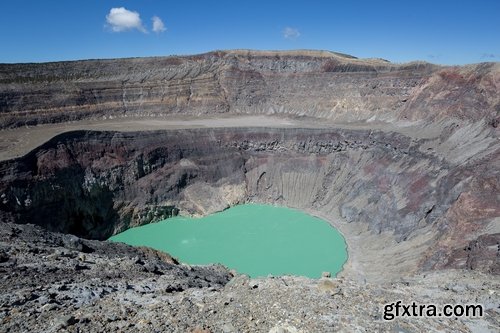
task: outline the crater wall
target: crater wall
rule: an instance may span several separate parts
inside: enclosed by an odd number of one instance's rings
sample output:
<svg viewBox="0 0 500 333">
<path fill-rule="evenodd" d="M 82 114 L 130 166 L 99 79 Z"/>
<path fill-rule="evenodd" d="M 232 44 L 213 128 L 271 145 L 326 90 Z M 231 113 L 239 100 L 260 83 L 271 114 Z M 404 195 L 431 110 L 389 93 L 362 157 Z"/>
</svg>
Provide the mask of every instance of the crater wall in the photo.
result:
<svg viewBox="0 0 500 333">
<path fill-rule="evenodd" d="M 401 134 L 378 131 L 323 129 L 221 128 L 142 132 L 69 132 L 58 136 L 21 158 L 0 162 L 0 216 L 2 221 L 39 224 L 53 231 L 75 234 L 87 238 L 104 239 L 129 227 L 152 222 L 178 214 L 204 215 L 247 201 L 275 204 L 302 209 L 327 220 L 345 235 L 350 257 L 344 273 L 361 279 L 378 280 L 409 275 L 418 271 L 448 267 L 474 269 L 499 274 L 498 253 L 500 203 L 498 184 L 500 153 L 494 146 L 466 159 L 457 160 L 452 154 L 440 154 L 440 147 L 453 143 L 453 136 L 438 144 L 432 139 L 415 139 Z"/>
<path fill-rule="evenodd" d="M 196 56 L 97 60 L 35 64 L 0 64 L 0 128 L 88 119 L 143 116 L 247 114 L 273 114 L 293 116 L 303 116 L 340 121 L 380 120 L 385 121 L 414 121 L 423 120 L 436 121 L 451 118 L 474 122 L 480 119 L 497 127 L 500 120 L 500 64 L 486 63 L 461 67 L 444 67 L 421 62 L 405 64 L 395 64 L 379 59 L 361 59 L 332 52 L 318 51 L 292 51 L 270 52 L 235 50 L 212 52 Z"/>
</svg>

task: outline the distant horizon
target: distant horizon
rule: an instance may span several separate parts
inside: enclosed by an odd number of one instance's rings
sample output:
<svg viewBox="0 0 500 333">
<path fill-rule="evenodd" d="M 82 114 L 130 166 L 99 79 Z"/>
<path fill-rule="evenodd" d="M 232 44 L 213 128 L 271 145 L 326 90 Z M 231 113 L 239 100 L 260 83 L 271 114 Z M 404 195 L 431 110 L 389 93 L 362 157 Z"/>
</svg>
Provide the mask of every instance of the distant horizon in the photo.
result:
<svg viewBox="0 0 500 333">
<path fill-rule="evenodd" d="M 113 59 L 196 55 L 214 51 L 240 49 L 285 51 L 302 49 L 309 50 L 328 50 L 352 55 L 360 59 L 373 58 L 385 59 L 393 63 L 404 63 L 422 61 L 439 65 L 460 65 L 500 61 L 500 19 L 500 0 L 466 0 L 458 2 L 450 0 L 422 0 L 417 3 L 407 3 L 393 0 L 344 2 L 340 1 L 298 0 L 291 3 L 282 0 L 270 1 L 256 0 L 250 3 L 243 3 L 226 0 L 211 2 L 194 0 L 188 3 L 153 0 L 142 2 L 131 0 L 74 0 L 70 1 L 6 0 L 0 4 L 0 46 L 0 63 L 37 63 L 99 59 Z"/>
<path fill-rule="evenodd" d="M 328 52 L 345 55 L 354 59 L 362 60 L 371 59 L 375 59 L 388 62 L 395 65 L 402 64 L 406 64 L 416 62 L 421 62 L 441 66 L 464 66 L 485 63 L 498 63 L 500 60 L 487 60 L 476 62 L 457 64 L 445 64 L 422 59 L 416 59 L 402 62 L 396 61 L 391 61 L 391 60 L 378 57 L 359 57 L 355 55 L 333 50 L 317 49 L 283 49 L 279 50 L 265 49 L 217 49 L 199 52 L 200 53 L 178 54 L 155 55 L 141 56 L 108 57 L 100 58 L 80 58 L 56 60 L 42 61 L 14 62 L 0 62 L 0 65 L 32 64 L 60 63 L 65 62 L 97 61 L 106 60 L 138 59 L 155 58 L 178 57 L 188 57 L 206 54 L 216 52 L 229 52 L 238 50 L 256 52 L 284 52 L 282 53 L 299 51 L 320 52 Z"/>
</svg>

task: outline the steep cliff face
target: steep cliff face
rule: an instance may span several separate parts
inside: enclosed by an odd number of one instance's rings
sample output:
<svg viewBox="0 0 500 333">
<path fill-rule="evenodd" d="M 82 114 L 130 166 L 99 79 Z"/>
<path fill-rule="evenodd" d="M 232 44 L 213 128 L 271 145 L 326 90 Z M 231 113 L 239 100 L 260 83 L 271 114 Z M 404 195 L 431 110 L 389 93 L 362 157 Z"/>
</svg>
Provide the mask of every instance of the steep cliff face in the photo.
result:
<svg viewBox="0 0 500 333">
<path fill-rule="evenodd" d="M 21 158 L 0 162 L 0 218 L 4 221 L 38 224 L 52 230 L 100 240 L 127 228 L 179 214 L 205 215 L 241 202 L 252 201 L 296 207 L 326 218 L 343 232 L 349 245 L 350 259 L 345 271 L 373 280 L 410 274 L 416 271 L 451 267 L 475 269 L 498 273 L 500 149 L 498 143 L 500 113 L 500 63 L 487 63 L 458 67 L 447 67 L 418 62 L 398 65 L 379 59 L 359 59 L 338 53 L 319 51 L 268 52 L 236 50 L 213 52 L 197 56 L 0 65 L 0 128 L 45 123 L 65 122 L 70 120 L 144 116 L 195 116 L 204 119 L 225 115 L 257 114 L 292 117 L 297 122 L 306 117 L 309 129 L 291 128 L 233 128 L 176 130 L 149 132 L 70 132 L 59 135 Z M 22 141 L 15 129 L 8 136 L 12 143 L 0 145 L 0 150 Z"/>
<path fill-rule="evenodd" d="M 500 214 L 498 191 L 499 149 L 483 150 L 480 157 L 457 161 L 451 156 L 436 153 L 431 139 L 416 140 L 401 134 L 374 131 L 327 129 L 231 129 L 227 128 L 124 133 L 114 132 L 71 132 L 58 136 L 21 158 L 0 163 L 0 212 L 2 220 L 38 224 L 52 230 L 92 238 L 103 239 L 126 228 L 162 219 L 179 213 L 201 215 L 224 209 L 239 202 L 253 201 L 300 208 L 328 219 L 343 232 L 348 242 L 352 269 L 364 277 L 377 279 L 408 274 L 418 270 L 445 267 L 476 267 L 484 271 L 498 272 L 498 261 L 482 254 L 492 249 L 476 245 L 464 261 L 458 253 L 472 242 L 477 245 L 498 241 L 499 235 L 492 227 Z M 440 144 L 450 144 L 448 139 Z"/>
<path fill-rule="evenodd" d="M 176 114 L 204 115 L 209 114 L 279 114 L 349 121 L 372 120 L 442 120 L 450 117 L 467 121 L 483 120 L 496 126 L 500 120 L 500 100 L 498 94 L 500 87 L 500 64 L 488 63 L 463 67 L 440 67 L 426 63 L 394 64 L 381 60 L 361 59 L 330 52 L 308 51 L 273 52 L 241 51 L 220 51 L 196 56 L 107 60 L 94 60 L 38 64 L 0 64 L 0 127 L 14 127 L 29 124 L 58 122 L 88 118 L 103 118 L 127 116 L 162 116 Z"/>
</svg>

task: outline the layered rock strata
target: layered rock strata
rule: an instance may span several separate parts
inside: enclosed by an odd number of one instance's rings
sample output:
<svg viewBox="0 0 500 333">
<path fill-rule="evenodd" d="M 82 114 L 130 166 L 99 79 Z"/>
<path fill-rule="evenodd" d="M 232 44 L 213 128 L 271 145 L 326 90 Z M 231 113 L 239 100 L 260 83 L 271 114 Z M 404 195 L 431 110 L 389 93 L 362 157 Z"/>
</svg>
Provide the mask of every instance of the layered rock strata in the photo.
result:
<svg viewBox="0 0 500 333">
<path fill-rule="evenodd" d="M 462 120 L 483 120 L 497 127 L 500 120 L 500 64 L 486 63 L 461 67 L 442 67 L 420 62 L 399 65 L 378 59 L 361 59 L 332 52 L 318 51 L 295 51 L 269 52 L 236 50 L 212 52 L 196 56 L 75 61 L 39 64 L 0 64 L 0 128 L 32 125 L 40 123 L 72 121 L 77 119 L 141 116 L 241 114 L 271 114 L 305 116 L 343 121 L 377 120 L 394 121 L 442 120 L 452 117 Z"/>
<path fill-rule="evenodd" d="M 482 154 L 457 162 L 452 154 L 444 155 L 434 151 L 432 139 L 417 140 L 397 133 L 332 129 L 241 129 L 203 129 L 144 132 L 71 132 L 60 135 L 21 158 L 0 163 L 0 212 L 3 221 L 39 224 L 50 230 L 96 239 L 104 239 L 129 227 L 152 222 L 178 214 L 204 215 L 247 201 L 275 204 L 303 209 L 327 219 L 343 232 L 349 245 L 350 262 L 346 269 L 363 278 L 380 279 L 409 274 L 419 270 L 448 267 L 477 268 L 487 272 L 498 273 L 497 249 L 491 246 L 499 237 L 496 227 L 500 213 L 497 182 L 499 170 L 496 166 L 500 155 L 496 145 L 483 149 Z"/>
</svg>

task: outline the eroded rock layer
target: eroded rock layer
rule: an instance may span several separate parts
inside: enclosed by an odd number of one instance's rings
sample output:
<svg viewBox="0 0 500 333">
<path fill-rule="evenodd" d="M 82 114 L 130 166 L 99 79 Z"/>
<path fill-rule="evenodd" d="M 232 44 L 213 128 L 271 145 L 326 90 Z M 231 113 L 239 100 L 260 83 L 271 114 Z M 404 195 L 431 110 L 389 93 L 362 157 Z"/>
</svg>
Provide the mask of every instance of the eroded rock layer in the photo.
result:
<svg viewBox="0 0 500 333">
<path fill-rule="evenodd" d="M 500 120 L 500 64 L 486 63 L 461 67 L 442 67 L 420 62 L 399 65 L 376 59 L 360 59 L 332 52 L 310 51 L 266 52 L 237 50 L 213 52 L 195 56 L 76 61 L 39 64 L 0 64 L 0 127 L 14 127 L 22 125 L 83 119 L 131 116 L 160 116 L 176 114 L 191 115 L 256 113 L 304 116 L 349 121 L 373 119 L 386 120 L 441 120 L 450 117 L 473 121 L 482 120 L 497 127 Z"/>
</svg>

